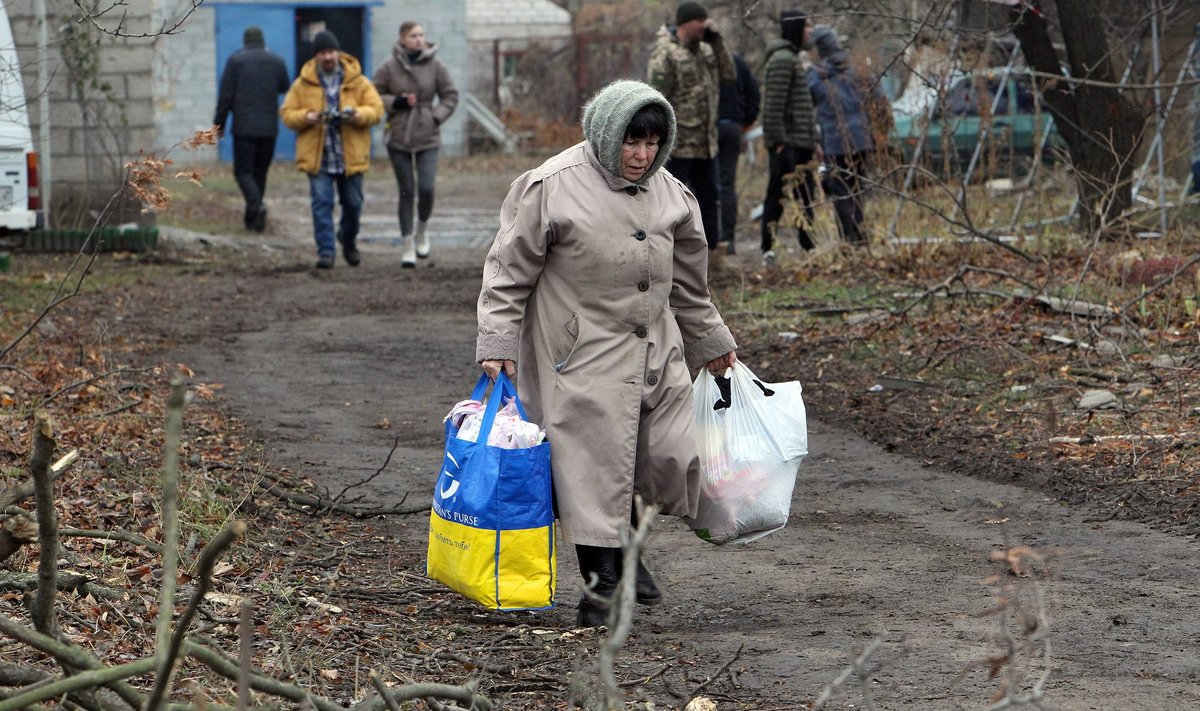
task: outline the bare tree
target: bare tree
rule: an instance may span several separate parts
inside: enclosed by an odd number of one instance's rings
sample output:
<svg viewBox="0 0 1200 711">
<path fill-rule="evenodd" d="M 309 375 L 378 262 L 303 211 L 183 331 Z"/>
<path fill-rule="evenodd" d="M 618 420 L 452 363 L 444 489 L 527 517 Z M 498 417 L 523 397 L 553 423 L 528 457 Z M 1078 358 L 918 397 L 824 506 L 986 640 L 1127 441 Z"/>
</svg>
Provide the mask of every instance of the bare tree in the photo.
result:
<svg viewBox="0 0 1200 711">
<path fill-rule="evenodd" d="M 1051 19 L 1045 9 L 1051 0 L 1024 0 L 1014 11 L 1013 29 L 1028 64 L 1039 73 L 1040 88 L 1078 172 L 1077 180 L 1080 199 L 1080 228 L 1089 234 L 1103 225 L 1109 225 L 1132 204 L 1132 161 L 1115 159 L 1132 155 L 1138 146 L 1146 115 L 1121 92 L 1114 70 L 1106 33 L 1100 30 L 1103 26 L 1100 6 L 1090 0 L 1052 0 L 1057 11 L 1058 29 L 1065 48 L 1066 70 L 1070 78 L 1083 81 L 1062 81 L 1059 55 L 1055 49 Z"/>
</svg>

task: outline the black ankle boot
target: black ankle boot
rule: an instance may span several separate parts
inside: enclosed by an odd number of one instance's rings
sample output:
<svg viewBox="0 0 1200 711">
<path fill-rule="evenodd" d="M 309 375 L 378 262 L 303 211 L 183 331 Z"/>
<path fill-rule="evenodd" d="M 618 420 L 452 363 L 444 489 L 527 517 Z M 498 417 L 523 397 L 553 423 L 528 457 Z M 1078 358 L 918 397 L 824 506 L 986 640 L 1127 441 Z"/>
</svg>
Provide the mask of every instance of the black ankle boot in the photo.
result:
<svg viewBox="0 0 1200 711">
<path fill-rule="evenodd" d="M 635 598 L 637 603 L 641 605 L 652 606 L 660 603 L 662 599 L 662 594 L 649 571 L 639 557 L 636 570 Z M 617 551 L 618 569 L 623 569 L 623 557 L 621 551 Z"/>
<path fill-rule="evenodd" d="M 607 600 L 603 603 L 594 603 L 585 596 L 580 600 L 576 623 L 579 627 L 594 627 L 607 624 L 609 602 L 614 596 L 619 579 L 616 557 L 620 549 L 580 545 L 576 545 L 581 574 L 586 584 L 590 585 L 593 572 L 597 579 L 591 591 Z"/>
</svg>

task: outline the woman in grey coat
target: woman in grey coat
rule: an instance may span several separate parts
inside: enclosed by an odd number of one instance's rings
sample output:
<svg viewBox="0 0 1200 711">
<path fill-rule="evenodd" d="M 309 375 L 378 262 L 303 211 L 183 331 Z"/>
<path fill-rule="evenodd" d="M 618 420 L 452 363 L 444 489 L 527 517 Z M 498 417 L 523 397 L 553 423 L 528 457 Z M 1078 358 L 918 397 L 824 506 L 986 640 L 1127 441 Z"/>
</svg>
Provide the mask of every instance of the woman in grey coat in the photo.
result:
<svg viewBox="0 0 1200 711">
<path fill-rule="evenodd" d="M 439 127 L 454 111 L 458 102 L 458 93 L 447 69 L 435 56 L 437 47 L 426 41 L 422 25 L 408 20 L 400 25 L 399 36 L 391 55 L 374 73 L 373 82 L 387 110 L 386 144 L 400 190 L 398 211 L 401 233 L 405 248 L 402 258 L 403 267 L 415 267 L 418 258 L 427 258 L 431 250 L 426 225 L 432 213 L 440 136 Z M 414 234 L 413 215 L 414 193 L 417 199 L 417 221 Z"/>
<path fill-rule="evenodd" d="M 696 516 L 700 468 L 695 438 L 689 368 L 707 367 L 716 372 L 733 365 L 736 343 L 710 299 L 707 282 L 707 244 L 697 201 L 684 185 L 661 168 L 669 156 L 677 132 L 671 107 L 659 92 L 639 81 L 619 81 L 600 91 L 584 108 L 584 140 L 515 180 L 501 210 L 501 227 L 486 259 L 478 308 L 477 360 L 493 378 L 503 368 L 510 377 L 520 373 L 519 390 L 531 420 L 542 424 L 550 441 L 556 503 L 564 540 L 575 545 L 584 579 L 597 575 L 596 592 L 611 597 L 619 577 L 621 530 L 631 522 L 635 493 L 674 516 Z M 638 564 L 637 602 L 655 604 L 662 596 L 644 565 Z M 607 612 L 584 598 L 576 620 L 583 626 L 603 625 Z"/>
</svg>

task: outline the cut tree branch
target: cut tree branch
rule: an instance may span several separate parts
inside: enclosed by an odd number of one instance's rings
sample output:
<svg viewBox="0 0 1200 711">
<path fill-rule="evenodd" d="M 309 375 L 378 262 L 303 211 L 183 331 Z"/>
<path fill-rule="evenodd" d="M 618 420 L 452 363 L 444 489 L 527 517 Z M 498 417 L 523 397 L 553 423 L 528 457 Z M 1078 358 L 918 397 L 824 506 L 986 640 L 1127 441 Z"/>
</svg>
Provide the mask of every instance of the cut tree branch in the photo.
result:
<svg viewBox="0 0 1200 711">
<path fill-rule="evenodd" d="M 160 660 L 159 672 L 147 706 L 150 711 L 159 708 L 169 691 L 175 661 L 179 654 L 187 632 L 199 606 L 211 587 L 213 568 L 218 558 L 234 542 L 244 535 L 247 526 L 244 522 L 235 520 L 216 535 L 202 551 L 198 565 L 197 581 L 189 602 L 176 625 L 168 646 L 165 650 L 166 658 Z"/>
<path fill-rule="evenodd" d="M 79 669 L 99 669 L 104 666 L 87 652 L 75 646 L 40 633 L 0 614 L 0 633 Z M 120 696 L 122 700 L 135 709 L 142 708 L 142 695 L 121 680 L 112 680 L 104 684 Z"/>
<path fill-rule="evenodd" d="M 58 679 L 48 684 L 20 693 L 0 702 L 0 711 L 19 711 L 26 708 L 31 704 L 49 700 L 81 690 L 94 688 L 105 684 L 150 672 L 154 667 L 155 661 L 152 656 L 132 662 L 116 666 L 93 669 Z"/>
<path fill-rule="evenodd" d="M 0 529 L 0 563 L 15 553 L 23 545 L 36 542 L 38 533 L 37 524 L 26 515 L 18 514 L 5 519 Z"/>
<path fill-rule="evenodd" d="M 178 526 L 178 463 L 183 411 L 186 401 L 186 385 L 179 376 L 172 379 L 170 392 L 167 399 L 167 417 L 164 443 L 162 523 L 163 539 L 162 553 L 163 565 L 162 587 L 160 591 L 155 648 L 159 666 L 157 670 L 154 695 L 160 699 L 173 673 L 171 663 L 174 657 L 169 651 L 171 644 L 171 626 L 177 582 L 179 533 Z M 157 711 L 158 706 L 153 703 L 146 707 L 148 711 Z"/>
<path fill-rule="evenodd" d="M 35 491 L 35 483 L 32 478 L 19 485 L 7 489 L 0 493 L 0 509 L 9 507 L 34 495 Z M 79 458 L 79 450 L 74 450 L 58 460 L 51 468 L 52 477 L 56 478 L 62 474 L 65 470 Z"/>
<path fill-rule="evenodd" d="M 622 530 L 622 572 L 617 591 L 610 605 L 608 620 L 609 632 L 599 650 L 599 669 L 607 708 L 618 709 L 624 707 L 624 697 L 614 671 L 614 661 L 617 653 L 625 643 L 632 629 L 633 609 L 636 596 L 636 573 L 642 550 L 649 535 L 652 522 L 660 509 L 656 504 L 644 505 L 639 495 L 634 502 L 638 515 L 638 526 L 631 530 Z"/>
<path fill-rule="evenodd" d="M 38 586 L 31 610 L 31 617 L 36 630 L 48 636 L 56 636 L 54 603 L 57 592 L 56 582 L 58 545 L 58 530 L 53 489 L 53 475 L 51 471 L 51 463 L 56 445 L 53 435 L 53 428 L 49 415 L 39 411 L 35 416 L 33 451 L 30 461 L 30 474 L 34 483 L 37 512 L 39 551 Z"/>
</svg>

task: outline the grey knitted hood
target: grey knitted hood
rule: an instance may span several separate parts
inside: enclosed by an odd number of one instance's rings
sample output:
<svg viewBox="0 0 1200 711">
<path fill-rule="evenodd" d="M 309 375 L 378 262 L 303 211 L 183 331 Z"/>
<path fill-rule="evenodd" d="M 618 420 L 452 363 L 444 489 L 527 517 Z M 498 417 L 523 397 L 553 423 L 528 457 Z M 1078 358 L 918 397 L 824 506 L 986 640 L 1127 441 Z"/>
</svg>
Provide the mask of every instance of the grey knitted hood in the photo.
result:
<svg viewBox="0 0 1200 711">
<path fill-rule="evenodd" d="M 621 152 L 628 125 L 637 111 L 650 104 L 657 104 L 665 109 L 668 119 L 668 135 L 660 138 L 659 150 L 653 163 L 637 183 L 644 183 L 667 161 L 675 145 L 676 133 L 675 115 L 668 101 L 656 90 L 643 82 L 632 80 L 620 80 L 610 84 L 593 96 L 585 106 L 582 126 L 584 135 L 600 164 L 616 176 L 622 176 L 620 165 Z"/>
</svg>

